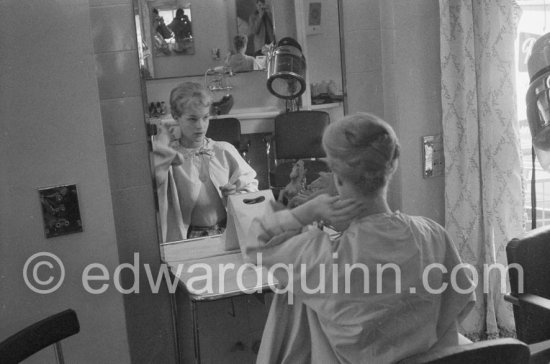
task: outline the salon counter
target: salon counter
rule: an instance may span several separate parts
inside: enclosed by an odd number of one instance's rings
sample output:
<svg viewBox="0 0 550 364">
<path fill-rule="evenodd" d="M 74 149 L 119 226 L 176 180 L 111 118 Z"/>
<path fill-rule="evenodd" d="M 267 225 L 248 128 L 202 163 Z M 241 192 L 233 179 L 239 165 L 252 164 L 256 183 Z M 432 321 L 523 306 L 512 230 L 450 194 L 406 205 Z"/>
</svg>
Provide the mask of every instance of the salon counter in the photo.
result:
<svg viewBox="0 0 550 364">
<path fill-rule="evenodd" d="M 267 270 L 245 263 L 240 250 L 225 251 L 221 235 L 204 238 L 161 244 L 162 259 L 168 266 L 172 275 L 178 279 L 178 285 L 172 300 L 180 363 L 255 363 L 272 296 L 271 287 L 275 282 L 274 278 L 270 277 Z"/>
<path fill-rule="evenodd" d="M 266 290 L 271 290 L 276 284 L 275 278 L 264 268 L 245 263 L 240 250 L 225 251 L 222 235 L 162 244 L 161 249 L 162 259 L 168 266 L 172 274 L 179 279 L 179 283 L 188 292 L 190 299 L 197 301 L 222 299 L 241 294 L 260 293 Z"/>
</svg>

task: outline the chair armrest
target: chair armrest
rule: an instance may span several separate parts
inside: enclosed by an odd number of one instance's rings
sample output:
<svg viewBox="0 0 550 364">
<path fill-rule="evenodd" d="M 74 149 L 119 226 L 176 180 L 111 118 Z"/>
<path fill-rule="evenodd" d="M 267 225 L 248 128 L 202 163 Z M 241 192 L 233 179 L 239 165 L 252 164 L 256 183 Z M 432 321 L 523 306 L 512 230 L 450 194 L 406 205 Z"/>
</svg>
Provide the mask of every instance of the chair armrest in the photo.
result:
<svg viewBox="0 0 550 364">
<path fill-rule="evenodd" d="M 550 340 L 545 341 L 529 345 L 530 352 L 531 354 L 529 364 L 546 364 L 550 362 Z"/>
<path fill-rule="evenodd" d="M 523 294 L 519 296 L 519 299 L 520 303 L 525 302 L 539 307 L 550 311 L 550 299 L 549 299 L 532 294 Z"/>
<path fill-rule="evenodd" d="M 550 299 L 549 299 L 532 294 L 522 294 L 516 297 L 512 295 L 505 295 L 504 299 L 509 302 L 515 305 L 520 305 L 523 303 L 530 304 L 550 311 Z"/>
</svg>

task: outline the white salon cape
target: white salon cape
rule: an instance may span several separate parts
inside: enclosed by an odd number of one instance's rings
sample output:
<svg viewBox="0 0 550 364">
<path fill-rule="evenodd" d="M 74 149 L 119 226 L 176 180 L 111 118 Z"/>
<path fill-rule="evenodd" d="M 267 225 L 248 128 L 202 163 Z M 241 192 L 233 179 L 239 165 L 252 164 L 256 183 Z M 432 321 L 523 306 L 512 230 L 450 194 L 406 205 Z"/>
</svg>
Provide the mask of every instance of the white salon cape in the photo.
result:
<svg viewBox="0 0 550 364">
<path fill-rule="evenodd" d="M 256 178 L 256 172 L 246 162 L 232 144 L 205 138 L 204 146 L 191 152 L 182 148 L 178 149 L 174 144 L 168 146 L 153 142 L 153 150 L 161 229 L 163 242 L 186 239 L 191 219 L 191 214 L 198 198 L 201 186 L 200 176 L 201 168 L 208 167 L 208 175 L 220 197 L 224 203 L 219 187 L 231 183 L 236 185 L 237 192 L 254 192 L 258 190 L 258 182 Z"/>
<path fill-rule="evenodd" d="M 457 251 L 447 234 L 441 226 L 426 218 L 409 216 L 398 212 L 372 215 L 354 221 L 340 237 L 331 242 L 327 233 L 312 227 L 305 229 L 288 209 L 254 221 L 251 230 L 259 240 L 250 243 L 245 250 L 247 260 L 255 264 L 261 264 L 272 271 L 280 284 L 278 290 L 289 292 L 275 294 L 261 342 L 257 363 L 374 363 L 378 364 L 393 363 L 416 354 L 458 344 L 457 324 L 471 309 L 475 300 L 474 293 L 461 293 L 451 288 L 450 276 L 453 269 L 460 261 Z M 464 269 L 459 269 L 455 277 L 460 290 L 471 291 L 472 283 Z M 377 267 L 392 266 L 381 274 L 377 274 Z M 423 285 L 423 273 L 427 268 L 431 268 Z M 394 273 L 397 268 L 400 272 L 400 285 Z M 355 263 L 356 267 L 346 274 L 345 267 L 351 268 Z M 429 293 L 445 287 L 443 293 Z M 324 287 L 325 293 L 319 293 L 318 287 Z M 401 292 L 395 291 L 399 285 Z"/>
</svg>

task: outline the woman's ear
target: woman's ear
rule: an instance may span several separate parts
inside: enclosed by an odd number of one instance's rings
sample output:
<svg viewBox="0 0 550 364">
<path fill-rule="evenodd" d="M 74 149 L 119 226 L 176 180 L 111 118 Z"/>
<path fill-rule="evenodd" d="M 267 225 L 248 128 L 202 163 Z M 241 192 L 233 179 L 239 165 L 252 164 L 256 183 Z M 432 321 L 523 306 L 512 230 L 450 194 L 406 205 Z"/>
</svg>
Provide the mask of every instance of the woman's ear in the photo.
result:
<svg viewBox="0 0 550 364">
<path fill-rule="evenodd" d="M 342 185 L 343 187 L 343 182 L 339 176 L 335 173 L 334 174 L 334 180 L 337 186 L 341 187 Z"/>
<path fill-rule="evenodd" d="M 396 157 L 391 163 L 391 165 L 389 173 L 392 174 L 394 173 L 398 166 L 398 160 Z"/>
</svg>

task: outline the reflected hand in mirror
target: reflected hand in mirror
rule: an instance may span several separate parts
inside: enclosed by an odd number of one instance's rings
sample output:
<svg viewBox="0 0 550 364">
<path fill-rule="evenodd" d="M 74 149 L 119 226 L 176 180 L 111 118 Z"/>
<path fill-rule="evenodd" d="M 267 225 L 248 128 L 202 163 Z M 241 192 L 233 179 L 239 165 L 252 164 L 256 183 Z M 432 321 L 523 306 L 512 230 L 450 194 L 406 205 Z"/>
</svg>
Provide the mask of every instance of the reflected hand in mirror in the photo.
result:
<svg viewBox="0 0 550 364">
<path fill-rule="evenodd" d="M 255 172 L 246 162 L 232 144 L 213 140 L 205 136 L 209 126 L 210 110 L 212 100 L 209 93 L 202 84 L 191 82 L 184 82 L 175 87 L 170 94 L 171 111 L 177 125 L 162 125 L 159 133 L 153 141 L 153 153 L 162 238 L 162 242 L 182 240 L 211 235 L 221 234 L 225 229 L 227 214 L 225 208 L 226 196 L 234 193 L 245 192 L 253 192 L 259 190 Z"/>
<path fill-rule="evenodd" d="M 223 186 L 220 186 L 220 190 L 222 194 L 223 197 L 227 197 L 228 196 L 236 193 L 237 191 L 237 186 L 234 184 L 229 183 Z"/>
</svg>

